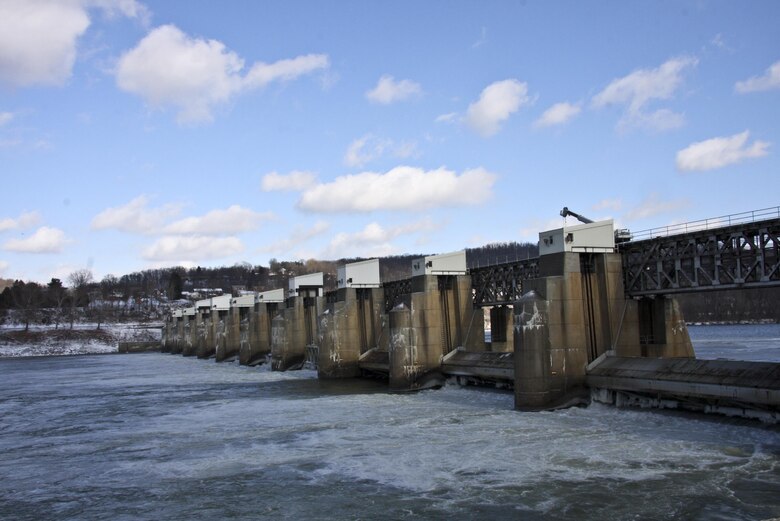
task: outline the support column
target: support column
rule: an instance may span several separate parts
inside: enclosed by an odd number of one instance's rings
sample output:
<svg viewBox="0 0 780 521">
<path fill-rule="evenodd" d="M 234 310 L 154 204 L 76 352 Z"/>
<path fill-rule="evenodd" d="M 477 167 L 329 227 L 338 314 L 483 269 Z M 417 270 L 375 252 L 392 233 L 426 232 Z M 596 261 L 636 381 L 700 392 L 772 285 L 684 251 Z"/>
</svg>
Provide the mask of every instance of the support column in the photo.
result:
<svg viewBox="0 0 780 521">
<path fill-rule="evenodd" d="M 180 315 L 175 318 L 175 339 L 171 347 L 171 354 L 181 354 L 184 341 L 184 320 L 179 311 L 178 314 Z"/>
<path fill-rule="evenodd" d="M 442 357 L 458 347 L 471 351 L 485 351 L 483 310 L 473 308 L 471 296 L 471 280 L 469 275 L 420 275 L 412 279 L 412 290 L 409 309 L 394 310 L 390 314 L 390 384 L 392 389 L 401 390 L 403 385 L 408 389 L 417 389 L 442 383 L 443 379 L 439 373 Z"/>
<path fill-rule="evenodd" d="M 268 354 L 270 354 L 270 325 L 269 306 L 275 306 L 275 304 L 269 304 L 257 302 L 251 310 L 249 310 L 247 320 L 241 322 L 241 343 L 239 353 L 239 362 L 243 365 L 255 366 L 264 363 Z"/>
<path fill-rule="evenodd" d="M 201 359 L 206 359 L 215 355 L 215 345 L 212 322 L 212 311 L 208 308 L 198 309 L 197 322 L 198 338 L 196 348 L 196 356 Z"/>
<path fill-rule="evenodd" d="M 345 378 L 360 376 L 359 357 L 370 349 L 377 347 L 381 334 L 382 322 L 383 288 L 342 288 L 333 293 L 333 301 L 327 303 L 324 310 L 319 316 L 320 339 L 317 365 L 319 378 Z"/>
<path fill-rule="evenodd" d="M 285 304 L 286 306 L 272 321 L 271 365 L 273 371 L 283 371 L 301 368 L 305 362 L 306 352 L 306 329 L 304 307 L 304 297 L 290 297 Z"/>
<path fill-rule="evenodd" d="M 184 337 L 185 341 L 182 350 L 182 356 L 193 356 L 196 354 L 197 338 L 196 315 L 189 313 L 184 316 L 185 324 L 185 328 Z"/>
</svg>

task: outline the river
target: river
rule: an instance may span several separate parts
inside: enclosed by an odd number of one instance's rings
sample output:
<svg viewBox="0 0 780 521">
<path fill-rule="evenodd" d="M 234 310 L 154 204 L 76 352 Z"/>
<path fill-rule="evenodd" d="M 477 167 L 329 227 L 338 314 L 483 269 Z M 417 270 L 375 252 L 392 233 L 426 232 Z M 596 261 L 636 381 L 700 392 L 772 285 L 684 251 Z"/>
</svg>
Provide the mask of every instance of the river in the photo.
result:
<svg viewBox="0 0 780 521">
<path fill-rule="evenodd" d="M 6 520 L 433 519 L 767 519 L 780 516 L 780 429 L 756 422 L 683 413 L 619 409 L 602 405 L 542 413 L 513 412 L 511 393 L 453 386 L 411 394 L 388 394 L 384 384 L 373 381 L 320 382 L 312 370 L 284 373 L 155 353 L 131 355 L 105 355 L 0 359 L 0 519 Z M 780 360 L 780 326 L 693 326 L 690 333 L 703 358 L 727 357 L 740 350 L 742 358 Z"/>
</svg>

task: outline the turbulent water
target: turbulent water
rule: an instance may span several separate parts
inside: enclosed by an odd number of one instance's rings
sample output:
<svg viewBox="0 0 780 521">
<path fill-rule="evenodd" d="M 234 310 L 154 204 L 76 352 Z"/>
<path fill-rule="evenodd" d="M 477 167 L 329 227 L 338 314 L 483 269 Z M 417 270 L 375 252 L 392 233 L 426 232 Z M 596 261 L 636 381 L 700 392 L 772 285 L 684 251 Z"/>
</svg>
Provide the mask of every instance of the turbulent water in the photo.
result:
<svg viewBox="0 0 780 521">
<path fill-rule="evenodd" d="M 454 387 L 411 394 L 387 394 L 385 385 L 371 381 L 323 382 L 311 371 L 279 373 L 164 354 L 51 357 L 0 360 L 0 519 L 18 520 L 380 519 L 766 519 L 780 516 L 780 429 L 756 423 L 690 414 L 618 409 L 601 405 L 544 413 L 513 412 L 511 393 Z M 714 333 L 692 328 L 692 338 L 709 342 L 711 357 L 718 357 L 730 330 Z M 732 338 L 733 345 L 751 343 Z"/>
</svg>

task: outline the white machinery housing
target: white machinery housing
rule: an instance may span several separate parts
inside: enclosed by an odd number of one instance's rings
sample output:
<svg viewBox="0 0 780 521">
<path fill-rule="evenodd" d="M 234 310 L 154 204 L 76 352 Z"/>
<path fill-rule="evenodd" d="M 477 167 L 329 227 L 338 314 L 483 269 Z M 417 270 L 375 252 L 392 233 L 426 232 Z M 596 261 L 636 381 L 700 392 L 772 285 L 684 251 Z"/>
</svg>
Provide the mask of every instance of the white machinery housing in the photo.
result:
<svg viewBox="0 0 780 521">
<path fill-rule="evenodd" d="M 612 219 L 601 221 L 564 227 L 539 233 L 539 256 L 565 252 L 579 252 L 610 253 L 615 251 L 615 238 Z"/>
<path fill-rule="evenodd" d="M 256 295 L 256 303 L 275 303 L 284 302 L 285 298 L 285 292 L 283 288 L 277 289 L 261 292 Z"/>
<path fill-rule="evenodd" d="M 323 296 L 324 277 L 322 272 L 297 276 L 289 280 L 289 296 L 293 297 L 298 295 L 301 289 L 308 290 L 316 290 L 316 296 Z"/>
<path fill-rule="evenodd" d="M 338 267 L 338 275 L 337 286 L 339 289 L 352 287 L 371 288 L 381 287 L 380 274 L 379 259 L 371 259 L 369 260 L 351 263 Z"/>
<path fill-rule="evenodd" d="M 444 254 L 429 256 L 413 260 L 412 265 L 412 276 L 427 275 L 461 275 L 467 273 L 466 254 L 465 249 L 460 251 Z"/>
</svg>

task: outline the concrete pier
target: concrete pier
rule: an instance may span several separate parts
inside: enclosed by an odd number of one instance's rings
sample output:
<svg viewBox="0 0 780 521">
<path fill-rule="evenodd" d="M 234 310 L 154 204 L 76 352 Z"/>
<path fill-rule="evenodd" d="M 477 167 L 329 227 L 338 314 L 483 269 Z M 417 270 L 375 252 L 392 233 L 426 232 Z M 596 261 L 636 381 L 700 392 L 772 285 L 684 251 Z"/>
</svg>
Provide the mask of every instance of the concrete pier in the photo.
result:
<svg viewBox="0 0 780 521">
<path fill-rule="evenodd" d="M 162 330 L 161 337 L 161 352 L 166 353 L 170 353 L 174 337 L 174 327 L 173 316 L 174 315 L 170 314 L 165 317 Z"/>
<path fill-rule="evenodd" d="M 182 347 L 182 356 L 194 356 L 196 353 L 196 349 L 198 338 L 198 333 L 196 325 L 196 307 L 191 307 L 182 310 L 182 317 L 184 321 L 184 335 Z"/>
<path fill-rule="evenodd" d="M 523 410 L 549 409 L 587 401 L 589 396 L 585 378 L 587 365 L 608 350 L 627 356 L 694 357 L 692 346 L 678 307 L 672 299 L 661 299 L 649 304 L 626 299 L 623 284 L 621 255 L 614 252 L 614 238 L 612 221 L 602 221 L 540 233 L 540 277 L 526 282 L 523 287 L 525 294 L 514 306 L 515 320 L 514 335 L 515 357 L 515 408 Z M 640 337 L 640 332 L 649 332 L 644 341 Z"/>
<path fill-rule="evenodd" d="M 356 377 L 361 374 L 359 362 L 362 355 L 371 349 L 377 348 L 382 332 L 382 318 L 384 302 L 383 291 L 380 285 L 379 266 L 378 258 L 372 260 L 349 264 L 339 268 L 338 289 L 327 296 L 324 309 L 319 315 L 319 338 L 317 366 L 318 376 L 322 378 L 335 378 Z"/>
<path fill-rule="evenodd" d="M 250 341 L 250 317 L 254 313 L 255 301 L 255 294 L 249 294 L 231 298 L 230 316 L 227 340 L 227 352 L 226 359 L 221 361 L 240 360 L 240 352 L 242 348 L 248 349 Z"/>
<path fill-rule="evenodd" d="M 306 361 L 308 348 L 317 348 L 319 339 L 317 316 L 324 305 L 323 288 L 323 273 L 317 273 L 291 278 L 288 296 L 285 303 L 285 307 L 272 319 L 272 331 L 271 358 L 272 370 L 283 371 L 302 368 Z"/>
<path fill-rule="evenodd" d="M 182 354 L 182 346 L 184 339 L 184 320 L 182 314 L 182 310 L 176 310 L 173 314 L 173 331 L 174 329 L 173 341 L 170 347 L 170 352 L 173 354 Z"/>
<path fill-rule="evenodd" d="M 229 361 L 235 359 L 238 353 L 237 314 L 231 313 L 231 302 L 232 298 L 229 294 L 218 297 L 211 298 L 211 321 L 214 338 L 214 355 L 217 362 Z"/>
<path fill-rule="evenodd" d="M 452 254 L 428 257 L 413 262 L 411 286 L 412 291 L 408 298 L 408 303 L 396 307 L 389 314 L 389 382 L 391 390 L 414 390 L 442 384 L 444 378 L 441 369 L 442 358 L 458 347 L 477 352 L 485 351 L 483 310 L 473 307 L 471 296 L 471 278 L 466 274 L 465 251 Z"/>
<path fill-rule="evenodd" d="M 255 366 L 266 362 L 271 354 L 272 328 L 272 319 L 277 313 L 278 307 L 284 304 L 284 289 L 278 289 L 259 293 L 254 296 L 254 305 L 246 325 L 248 330 L 244 331 L 242 322 L 241 343 L 239 353 L 239 362 L 243 365 Z"/>
<path fill-rule="evenodd" d="M 201 359 L 211 358 L 215 355 L 213 329 L 211 323 L 211 299 L 204 299 L 196 302 L 196 325 L 197 333 L 196 356 Z"/>
</svg>

